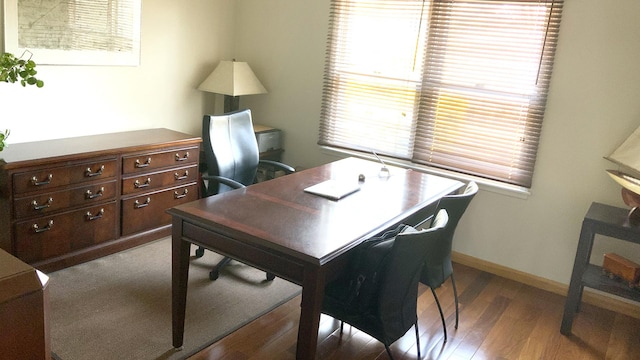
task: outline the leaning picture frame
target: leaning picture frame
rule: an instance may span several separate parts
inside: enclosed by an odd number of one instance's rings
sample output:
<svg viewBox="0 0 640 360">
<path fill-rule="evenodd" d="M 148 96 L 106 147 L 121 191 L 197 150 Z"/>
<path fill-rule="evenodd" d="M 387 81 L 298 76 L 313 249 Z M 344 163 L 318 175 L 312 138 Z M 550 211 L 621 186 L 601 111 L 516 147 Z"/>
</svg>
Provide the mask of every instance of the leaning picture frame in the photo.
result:
<svg viewBox="0 0 640 360">
<path fill-rule="evenodd" d="M 54 65 L 109 65 L 136 66 L 140 65 L 141 0 L 4 0 L 4 34 L 5 50 L 19 56 L 28 50 L 39 64 Z"/>
</svg>

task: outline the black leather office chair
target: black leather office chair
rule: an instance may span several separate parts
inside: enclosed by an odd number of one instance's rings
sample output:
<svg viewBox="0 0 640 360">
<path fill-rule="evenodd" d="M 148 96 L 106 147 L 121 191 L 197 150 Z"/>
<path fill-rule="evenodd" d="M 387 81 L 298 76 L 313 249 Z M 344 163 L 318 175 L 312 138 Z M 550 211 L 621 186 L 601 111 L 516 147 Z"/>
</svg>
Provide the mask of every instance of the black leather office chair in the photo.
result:
<svg viewBox="0 0 640 360">
<path fill-rule="evenodd" d="M 447 214 L 444 210 L 439 212 L 430 229 L 418 231 L 410 227 L 390 239 L 375 239 L 376 245 L 368 247 L 364 252 L 358 253 L 356 248 L 356 256 L 372 256 L 376 258 L 381 255 L 381 265 L 377 265 L 378 272 L 365 279 L 351 267 L 336 280 L 326 285 L 322 308 L 322 312 L 341 321 L 341 334 L 345 322 L 368 334 L 383 343 L 389 357 L 393 359 L 389 346 L 401 337 L 414 325 L 419 359 L 421 358 L 417 315 L 418 282 L 428 243 L 440 240 L 447 222 Z M 373 281 L 371 289 L 365 289 L 367 280 Z M 374 254 L 385 251 L 388 253 Z"/>
<path fill-rule="evenodd" d="M 443 197 L 439 202 L 436 212 L 442 209 L 446 210 L 449 216 L 449 220 L 442 236 L 437 242 L 429 242 L 428 249 L 421 275 L 420 282 L 430 287 L 438 308 L 442 321 L 444 332 L 444 341 L 447 342 L 447 333 L 445 320 L 440 303 L 434 289 L 439 287 L 445 282 L 447 278 L 451 278 L 456 310 L 456 318 L 455 327 L 457 330 L 459 320 L 458 299 L 453 272 L 451 257 L 453 236 L 458 223 L 471 201 L 478 191 L 478 186 L 472 180 L 460 194 L 451 195 Z"/>
<path fill-rule="evenodd" d="M 261 163 L 288 173 L 295 172 L 292 167 L 278 162 L 259 159 L 259 150 L 252 123 L 251 111 L 249 109 L 220 115 L 205 115 L 203 119 L 203 148 L 205 153 L 207 173 L 203 175 L 203 196 L 210 196 L 240 188 L 253 184 L 255 180 L 258 167 Z M 220 269 L 232 259 L 225 256 L 212 270 L 209 276 L 211 280 L 218 279 Z M 200 247 L 196 251 L 196 258 L 204 255 L 204 248 Z M 267 280 L 273 280 L 273 274 L 267 274 Z"/>
</svg>

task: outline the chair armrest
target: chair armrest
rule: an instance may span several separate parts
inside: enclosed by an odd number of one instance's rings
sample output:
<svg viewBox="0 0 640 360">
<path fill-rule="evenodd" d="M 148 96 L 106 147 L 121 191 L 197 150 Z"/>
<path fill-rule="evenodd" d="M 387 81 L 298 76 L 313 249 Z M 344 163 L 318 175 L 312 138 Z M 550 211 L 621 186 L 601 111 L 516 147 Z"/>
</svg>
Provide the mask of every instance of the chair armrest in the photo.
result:
<svg viewBox="0 0 640 360">
<path fill-rule="evenodd" d="M 237 189 L 247 187 L 241 183 L 225 177 L 210 175 L 204 175 L 203 174 L 202 179 L 218 182 L 228 186 L 232 188 Z"/>
<path fill-rule="evenodd" d="M 295 172 L 294 168 L 286 164 L 275 161 L 269 160 L 260 160 L 259 163 L 272 166 L 280 169 L 284 171 L 288 174 Z"/>
</svg>

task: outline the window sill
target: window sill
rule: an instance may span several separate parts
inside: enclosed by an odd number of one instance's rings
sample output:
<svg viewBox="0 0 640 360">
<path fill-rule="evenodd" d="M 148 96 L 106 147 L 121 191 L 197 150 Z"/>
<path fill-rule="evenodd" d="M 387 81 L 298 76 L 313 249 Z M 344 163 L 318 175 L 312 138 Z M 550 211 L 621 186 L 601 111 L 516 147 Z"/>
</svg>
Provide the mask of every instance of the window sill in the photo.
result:
<svg viewBox="0 0 640 360">
<path fill-rule="evenodd" d="M 500 182 L 470 175 L 458 173 L 454 171 L 439 169 L 427 166 L 415 164 L 405 161 L 389 158 L 381 157 L 386 164 L 392 165 L 426 173 L 454 179 L 465 182 L 474 181 L 479 185 L 480 189 L 504 195 L 522 199 L 527 199 L 531 194 L 530 189 L 521 186 L 505 184 Z M 341 149 L 325 146 L 320 146 L 323 153 L 335 156 L 351 156 L 374 161 L 378 161 L 373 154 L 369 155 L 356 151 Z"/>
</svg>

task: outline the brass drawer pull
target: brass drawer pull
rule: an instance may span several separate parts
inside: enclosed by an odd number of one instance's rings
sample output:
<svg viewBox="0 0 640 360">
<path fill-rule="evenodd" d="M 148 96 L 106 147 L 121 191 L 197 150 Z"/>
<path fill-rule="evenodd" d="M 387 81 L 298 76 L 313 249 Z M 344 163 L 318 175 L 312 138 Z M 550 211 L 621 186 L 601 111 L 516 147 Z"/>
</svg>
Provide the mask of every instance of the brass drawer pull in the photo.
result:
<svg viewBox="0 0 640 360">
<path fill-rule="evenodd" d="M 33 176 L 31 179 L 32 184 L 35 186 L 40 186 L 50 184 L 53 175 L 49 173 L 45 180 L 40 181 L 36 176 Z"/>
<path fill-rule="evenodd" d="M 134 188 L 144 188 L 150 186 L 151 180 L 151 178 L 146 178 L 148 179 L 144 182 L 146 183 L 140 183 L 140 181 L 139 180 L 135 180 L 134 184 Z"/>
<path fill-rule="evenodd" d="M 188 178 L 189 174 L 188 170 L 185 170 L 184 175 L 181 176 L 177 173 L 174 174 L 175 180 L 183 180 Z"/>
<path fill-rule="evenodd" d="M 139 209 L 148 206 L 151 200 L 150 196 L 149 198 L 148 196 L 146 200 L 144 203 L 140 203 L 139 200 L 135 200 L 134 204 L 134 208 L 137 209 Z"/>
<path fill-rule="evenodd" d="M 180 156 L 177 152 L 175 155 L 175 160 L 178 161 L 183 161 L 188 160 L 189 156 L 189 152 L 186 152 L 184 156 L 185 157 L 180 157 Z"/>
<path fill-rule="evenodd" d="M 98 191 L 98 192 L 94 194 L 91 190 L 87 190 L 85 194 L 85 199 L 88 200 L 94 199 L 99 197 L 103 196 L 104 191 L 104 187 L 101 187 Z"/>
<path fill-rule="evenodd" d="M 139 159 L 136 159 L 135 164 L 134 166 L 137 168 L 142 168 L 147 167 L 150 165 L 151 161 L 151 157 L 148 157 L 146 161 L 143 163 L 141 163 Z"/>
<path fill-rule="evenodd" d="M 174 198 L 176 199 L 180 199 L 186 197 L 188 193 L 188 189 L 184 189 L 183 194 L 179 194 L 178 191 L 175 191 L 174 194 Z"/>
<path fill-rule="evenodd" d="M 54 222 L 52 221 L 54 220 L 49 220 L 49 221 L 45 227 L 41 228 L 36 224 L 32 224 L 34 225 L 32 227 L 35 233 L 40 233 L 51 230 L 52 227 Z"/>
<path fill-rule="evenodd" d="M 103 164 L 96 172 L 92 172 L 92 170 L 89 166 L 85 171 L 85 176 L 88 177 L 93 177 L 97 176 L 102 175 L 103 171 L 104 171 L 105 167 Z"/>
<path fill-rule="evenodd" d="M 104 213 L 104 209 L 102 208 L 94 215 L 92 215 L 91 212 L 87 212 L 86 215 L 86 217 L 87 221 L 91 221 L 99 219 L 103 217 Z"/>
<path fill-rule="evenodd" d="M 41 210 L 50 207 L 53 201 L 53 197 L 49 197 L 46 203 L 45 203 L 41 205 L 38 204 L 37 200 L 33 200 L 32 203 L 33 209 L 36 210 Z"/>
</svg>

